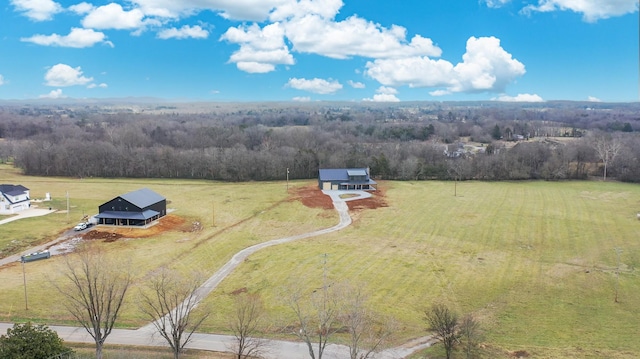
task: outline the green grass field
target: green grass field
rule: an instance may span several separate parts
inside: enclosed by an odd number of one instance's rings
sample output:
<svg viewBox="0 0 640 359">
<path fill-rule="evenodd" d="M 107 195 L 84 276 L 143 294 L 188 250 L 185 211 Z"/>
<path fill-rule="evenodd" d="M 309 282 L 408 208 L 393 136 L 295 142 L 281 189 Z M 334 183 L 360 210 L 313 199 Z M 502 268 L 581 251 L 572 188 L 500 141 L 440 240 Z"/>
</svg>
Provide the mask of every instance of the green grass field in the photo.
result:
<svg viewBox="0 0 640 359">
<path fill-rule="evenodd" d="M 471 313 L 481 320 L 486 331 L 484 357 L 508 357 L 511 351 L 522 350 L 537 358 L 640 358 L 640 315 L 640 284 L 636 269 L 640 262 L 640 223 L 635 216 L 640 210 L 640 186 L 634 184 L 586 182 L 458 182 L 457 196 L 453 197 L 453 182 L 383 182 L 388 207 L 358 212 L 353 225 L 337 233 L 266 249 L 252 256 L 203 303 L 213 311 L 204 328 L 210 331 L 224 331 L 233 291 L 244 288 L 259 293 L 265 300 L 270 323 L 289 323 L 292 317 L 279 298 L 283 288 L 295 278 L 304 277 L 308 291 L 321 286 L 325 253 L 329 281 L 347 281 L 364 286 L 374 310 L 397 318 L 401 324 L 398 341 L 426 334 L 423 311 L 436 301 L 445 302 L 460 313 Z M 338 222 L 334 211 L 307 208 L 295 201 L 288 201 L 283 182 L 226 184 L 206 181 L 74 179 L 23 177 L 8 167 L 0 167 L 3 182 L 22 184 L 30 188 L 34 199 L 48 192 L 58 199 L 69 191 L 72 207 L 70 224 L 62 213 L 0 226 L 0 246 L 40 242 L 71 226 L 85 213 L 96 213 L 98 205 L 119 194 L 145 186 L 167 196 L 177 215 L 206 224 L 203 232 L 172 232 L 153 238 L 98 244 L 116 255 L 127 256 L 134 262 L 138 279 L 161 265 L 169 265 L 186 273 L 196 270 L 212 273 L 238 250 L 259 242 L 331 226 Z M 0 269 L 0 321 L 33 319 L 52 323 L 72 323 L 57 303 L 60 299 L 46 282 L 59 280 L 59 258 L 27 264 L 29 310 L 25 312 L 21 267 L 15 264 Z M 124 311 L 121 326 L 135 327 L 145 322 L 133 304 Z M 617 260 L 615 248 L 620 248 L 619 303 L 614 302 Z M 294 182 L 294 186 L 308 185 L 314 182 Z"/>
</svg>

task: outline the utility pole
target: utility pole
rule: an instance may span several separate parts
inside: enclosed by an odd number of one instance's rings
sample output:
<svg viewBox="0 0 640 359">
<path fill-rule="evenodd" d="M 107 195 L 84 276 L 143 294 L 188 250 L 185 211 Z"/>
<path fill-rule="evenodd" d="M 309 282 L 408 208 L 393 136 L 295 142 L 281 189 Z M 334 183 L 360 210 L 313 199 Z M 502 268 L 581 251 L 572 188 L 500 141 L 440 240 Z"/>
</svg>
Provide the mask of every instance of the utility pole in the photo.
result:
<svg viewBox="0 0 640 359">
<path fill-rule="evenodd" d="M 288 193 L 289 190 L 289 168 L 287 168 L 286 171 L 286 189 Z"/>
<path fill-rule="evenodd" d="M 27 287 L 26 278 L 25 265 L 25 261 L 21 259 L 23 274 L 24 293 L 25 299 L 25 310 L 28 311 L 28 306 Z"/>
</svg>

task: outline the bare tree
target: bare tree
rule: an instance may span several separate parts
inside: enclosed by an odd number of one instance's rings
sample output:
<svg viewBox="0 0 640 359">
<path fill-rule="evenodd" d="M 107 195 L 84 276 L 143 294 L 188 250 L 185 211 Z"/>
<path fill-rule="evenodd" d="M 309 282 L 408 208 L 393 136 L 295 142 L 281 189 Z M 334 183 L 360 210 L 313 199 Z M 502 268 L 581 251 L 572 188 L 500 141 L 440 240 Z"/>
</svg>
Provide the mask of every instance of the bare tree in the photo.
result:
<svg viewBox="0 0 640 359">
<path fill-rule="evenodd" d="M 65 267 L 63 271 L 67 283 L 54 283 L 55 288 L 66 298 L 64 304 L 69 312 L 91 336 L 95 342 L 97 359 L 101 359 L 103 346 L 107 338 L 110 334 L 116 322 L 126 294 L 131 283 L 131 275 L 130 266 L 117 263 L 109 258 L 98 249 L 88 247 L 77 251 L 75 254 L 65 256 Z"/>
<path fill-rule="evenodd" d="M 482 333 L 481 329 L 480 324 L 472 315 L 465 315 L 460 322 L 459 331 L 461 342 L 467 359 L 471 359 L 476 353 L 477 347 L 480 342 L 482 338 Z"/>
<path fill-rule="evenodd" d="M 174 353 L 174 358 L 178 359 L 185 346 L 189 343 L 193 334 L 209 315 L 208 311 L 200 311 L 196 314 L 192 313 L 199 302 L 197 291 L 201 282 L 201 276 L 196 274 L 185 277 L 176 272 L 163 267 L 149 281 L 147 290 L 140 293 L 141 297 L 140 306 L 142 312 L 150 318 L 161 337 L 165 339 Z"/>
<path fill-rule="evenodd" d="M 344 293 L 344 302 L 341 308 L 340 319 L 341 324 L 348 330 L 349 334 L 348 345 L 350 349 L 350 359 L 367 359 L 372 357 L 376 351 L 380 350 L 388 340 L 394 331 L 395 326 L 393 321 L 389 321 L 379 324 L 376 320 L 376 315 L 368 309 L 366 303 L 367 297 L 359 287 L 346 286 L 346 290 Z"/>
<path fill-rule="evenodd" d="M 604 168 L 603 171 L 603 181 L 606 181 L 607 177 L 607 173 L 608 165 L 615 160 L 621 149 L 622 144 L 619 138 L 611 137 L 612 136 L 599 135 L 594 138 L 593 143 L 594 148 L 599 158 L 603 163 Z"/>
<path fill-rule="evenodd" d="M 235 297 L 235 310 L 230 322 L 230 328 L 236 339 L 235 343 L 233 347 L 234 355 L 237 359 L 250 358 L 262 358 L 266 352 L 268 342 L 263 339 L 254 337 L 258 331 L 264 314 L 264 309 L 262 301 L 258 295 L 252 294 L 241 294 Z"/>
<path fill-rule="evenodd" d="M 306 343 L 309 353 L 311 359 L 322 359 L 323 354 L 329 339 L 340 327 L 336 325 L 339 307 L 338 298 L 333 287 L 325 283 L 322 288 L 317 289 L 310 293 L 304 293 L 300 288 L 303 286 L 297 286 L 289 288 L 286 300 L 288 305 L 295 313 L 298 323 L 293 332 L 299 338 Z M 314 348 L 314 339 L 317 346 L 317 356 Z"/>
<path fill-rule="evenodd" d="M 444 304 L 436 304 L 429 310 L 425 311 L 426 320 L 429 326 L 429 329 L 435 332 L 435 337 L 442 341 L 445 349 L 447 359 L 450 359 L 451 353 L 459 338 L 458 327 L 459 322 L 457 314 L 453 312 Z"/>
<path fill-rule="evenodd" d="M 457 196 L 457 182 L 463 179 L 468 176 L 469 168 L 469 163 L 466 158 L 452 158 L 447 161 L 447 172 L 449 177 L 453 178 L 454 182 L 454 196 Z"/>
</svg>

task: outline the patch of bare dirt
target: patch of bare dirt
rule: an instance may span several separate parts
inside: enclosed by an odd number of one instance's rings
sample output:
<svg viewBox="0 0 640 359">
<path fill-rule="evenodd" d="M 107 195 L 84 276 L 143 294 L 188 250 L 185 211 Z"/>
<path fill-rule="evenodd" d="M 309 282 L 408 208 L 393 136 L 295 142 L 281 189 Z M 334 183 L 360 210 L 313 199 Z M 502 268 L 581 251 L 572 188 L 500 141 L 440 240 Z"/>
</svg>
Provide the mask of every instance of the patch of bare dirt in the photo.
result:
<svg viewBox="0 0 640 359">
<path fill-rule="evenodd" d="M 295 188 L 292 192 L 293 196 L 292 200 L 298 200 L 307 207 L 312 208 L 333 209 L 333 204 L 331 198 L 323 193 L 318 187 L 314 185 L 303 187 L 299 187 Z"/>
<path fill-rule="evenodd" d="M 191 223 L 186 223 L 185 219 L 176 215 L 168 214 L 160 219 L 156 224 L 147 228 L 123 227 L 98 227 L 82 235 L 83 240 L 103 240 L 107 242 L 112 242 L 122 238 L 145 238 L 157 235 L 164 232 L 173 230 L 185 232 L 191 232 L 198 227 Z"/>
<path fill-rule="evenodd" d="M 333 204 L 331 198 L 323 193 L 318 187 L 314 185 L 303 187 L 294 188 L 292 200 L 300 200 L 304 206 L 312 208 L 333 209 Z M 384 198 L 386 193 L 384 189 L 380 189 L 371 192 L 373 197 L 352 201 L 348 201 L 347 204 L 350 210 L 355 211 L 366 209 L 374 209 L 382 207 L 389 207 Z"/>
<path fill-rule="evenodd" d="M 348 208 L 352 211 L 360 211 L 366 209 L 376 209 L 382 207 L 389 207 L 385 200 L 386 194 L 386 190 L 382 188 L 379 188 L 375 191 L 371 191 L 372 197 L 364 199 L 357 200 L 351 201 L 347 201 Z"/>
<path fill-rule="evenodd" d="M 231 294 L 235 296 L 236 295 L 238 295 L 242 293 L 246 293 L 248 291 L 246 287 L 242 287 L 242 288 L 237 289 L 231 292 Z"/>
<path fill-rule="evenodd" d="M 530 356 L 530 355 L 527 351 L 523 350 L 520 350 L 512 352 L 510 356 L 516 358 L 526 358 Z"/>
</svg>

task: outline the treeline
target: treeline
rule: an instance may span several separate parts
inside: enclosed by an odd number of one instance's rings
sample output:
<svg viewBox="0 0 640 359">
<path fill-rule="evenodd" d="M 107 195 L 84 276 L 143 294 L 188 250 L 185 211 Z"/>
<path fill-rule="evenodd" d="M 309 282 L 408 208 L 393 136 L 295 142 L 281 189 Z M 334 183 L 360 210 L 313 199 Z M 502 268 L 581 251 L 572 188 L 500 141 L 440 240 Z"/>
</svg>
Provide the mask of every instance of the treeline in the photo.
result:
<svg viewBox="0 0 640 359">
<path fill-rule="evenodd" d="M 368 167 L 375 178 L 403 180 L 448 179 L 514 180 L 527 179 L 581 179 L 604 174 L 604 160 L 607 160 L 607 175 L 625 181 L 640 182 L 640 144 L 635 130 L 640 128 L 637 108 L 633 106 L 596 110 L 564 105 L 557 108 L 523 108 L 519 106 L 448 106 L 431 104 L 376 107 L 338 107 L 325 105 L 256 107 L 244 108 L 240 105 L 196 113 L 155 111 L 137 112 L 110 112 L 96 107 L 5 107 L 0 109 L 0 162 L 12 161 L 28 175 L 94 177 L 192 178 L 229 181 L 278 180 L 285 178 L 288 169 L 290 179 L 316 178 L 319 168 Z M 612 144 L 616 155 L 603 158 L 595 142 Z M 473 148 L 464 144 L 472 141 L 477 145 Z"/>
</svg>

